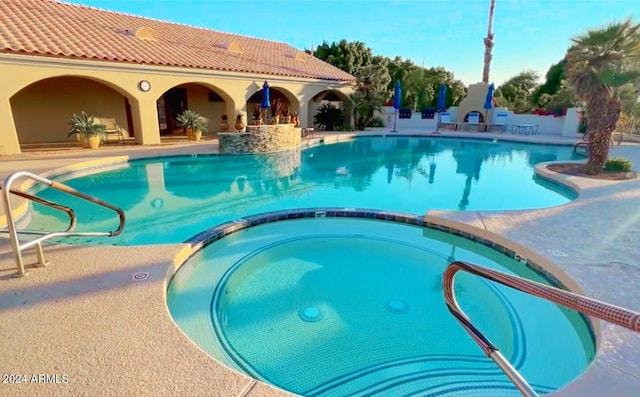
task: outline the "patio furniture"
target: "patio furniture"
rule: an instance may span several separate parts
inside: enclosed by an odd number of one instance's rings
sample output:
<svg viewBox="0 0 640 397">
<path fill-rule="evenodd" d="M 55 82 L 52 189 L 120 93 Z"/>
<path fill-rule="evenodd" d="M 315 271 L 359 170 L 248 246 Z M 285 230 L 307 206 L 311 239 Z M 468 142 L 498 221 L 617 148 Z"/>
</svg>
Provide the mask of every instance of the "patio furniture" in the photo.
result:
<svg viewBox="0 0 640 397">
<path fill-rule="evenodd" d="M 496 113 L 493 118 L 493 120 L 488 130 L 491 131 L 497 130 L 501 130 L 502 132 L 506 132 L 507 126 L 507 121 L 508 113 L 504 112 L 496 112 Z"/>
<path fill-rule="evenodd" d="M 481 130 L 480 115 L 478 112 L 470 112 L 468 115 L 468 121 L 464 126 L 465 130 L 470 131 L 475 128 L 478 132 L 479 131 Z"/>
<path fill-rule="evenodd" d="M 314 128 L 302 128 L 301 131 L 301 136 L 304 138 L 308 138 L 306 137 L 313 138 L 314 132 Z"/>
<path fill-rule="evenodd" d="M 451 121 L 451 117 L 449 112 L 440 112 L 439 115 L 439 127 L 444 129 L 448 129 L 457 130 L 459 126 L 459 124 Z"/>
<path fill-rule="evenodd" d="M 534 135 L 537 133 L 538 129 L 538 124 L 520 124 L 512 126 L 511 133 L 514 134 Z"/>
<path fill-rule="evenodd" d="M 116 135 L 116 143 L 120 143 L 120 139 L 124 145 L 126 141 L 123 134 L 122 129 L 117 123 L 116 119 L 113 117 L 96 117 L 95 120 L 96 123 L 101 124 L 105 126 L 105 131 L 106 135 L 103 141 L 108 144 L 110 143 L 109 136 L 112 135 Z"/>
</svg>

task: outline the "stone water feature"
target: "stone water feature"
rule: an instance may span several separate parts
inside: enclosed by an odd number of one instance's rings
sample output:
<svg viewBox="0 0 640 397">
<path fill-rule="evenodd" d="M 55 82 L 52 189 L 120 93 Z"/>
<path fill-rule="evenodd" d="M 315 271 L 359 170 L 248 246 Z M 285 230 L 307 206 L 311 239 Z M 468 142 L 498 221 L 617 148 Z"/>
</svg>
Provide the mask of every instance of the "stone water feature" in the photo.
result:
<svg viewBox="0 0 640 397">
<path fill-rule="evenodd" d="M 288 150 L 298 148 L 301 142 L 301 128 L 297 128 L 292 124 L 278 124 L 274 125 L 263 125 L 257 126 L 251 125 L 246 127 L 246 132 L 218 132 L 220 153 L 227 154 L 266 153 Z"/>
</svg>

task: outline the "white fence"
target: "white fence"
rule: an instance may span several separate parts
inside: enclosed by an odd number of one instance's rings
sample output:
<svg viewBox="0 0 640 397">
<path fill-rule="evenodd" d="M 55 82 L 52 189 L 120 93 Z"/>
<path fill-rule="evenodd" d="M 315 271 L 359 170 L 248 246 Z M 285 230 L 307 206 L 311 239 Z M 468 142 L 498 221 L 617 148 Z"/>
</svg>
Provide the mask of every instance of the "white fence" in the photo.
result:
<svg viewBox="0 0 640 397">
<path fill-rule="evenodd" d="M 620 132 L 624 134 L 636 136 L 640 136 L 640 118 L 632 118 L 634 117 L 628 119 L 627 125 L 622 128 L 618 129 L 617 133 L 618 132 Z"/>
<path fill-rule="evenodd" d="M 530 114 L 517 114 L 503 108 L 497 108 L 493 110 L 494 118 L 497 113 L 506 113 L 506 123 L 505 128 L 506 132 L 511 132 L 514 126 L 523 125 L 537 125 L 538 134 L 572 137 L 576 137 L 580 136 L 577 132 L 579 124 L 579 119 L 576 108 L 568 108 L 566 116 L 557 117 L 551 116 L 545 116 Z M 397 119 L 397 124 L 396 128 L 400 131 L 405 130 L 428 130 L 435 131 L 437 120 L 437 116 L 433 119 L 421 119 L 421 112 L 413 112 L 410 119 Z M 382 113 L 375 115 L 382 118 L 384 123 L 385 128 L 393 128 L 395 110 L 391 107 L 384 107 Z M 447 110 L 450 114 L 451 121 L 458 122 L 462 122 L 461 117 L 457 117 L 458 109 L 456 106 Z"/>
</svg>

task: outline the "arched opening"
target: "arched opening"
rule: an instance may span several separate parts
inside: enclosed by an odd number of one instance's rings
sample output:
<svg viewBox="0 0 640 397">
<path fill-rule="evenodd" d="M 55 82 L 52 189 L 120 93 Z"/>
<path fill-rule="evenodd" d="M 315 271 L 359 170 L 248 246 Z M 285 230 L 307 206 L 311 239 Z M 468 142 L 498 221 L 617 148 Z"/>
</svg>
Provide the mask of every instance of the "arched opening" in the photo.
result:
<svg viewBox="0 0 640 397">
<path fill-rule="evenodd" d="M 466 113 L 462 121 L 466 123 L 469 122 L 469 117 L 470 113 L 478 113 L 479 117 L 479 121 L 480 123 L 484 123 L 484 116 L 483 112 L 477 111 L 470 111 Z"/>
<path fill-rule="evenodd" d="M 300 110 L 300 103 L 296 96 L 287 90 L 282 88 L 269 86 L 270 100 L 271 107 L 266 112 L 267 116 L 267 120 L 262 120 L 266 123 L 275 123 L 276 117 L 281 124 L 287 122 L 287 116 L 294 116 L 299 114 Z M 262 87 L 250 96 L 246 103 L 247 115 L 247 120 L 249 124 L 254 124 L 259 119 L 263 92 Z"/>
<path fill-rule="evenodd" d="M 124 90 L 107 82 L 86 77 L 64 75 L 41 80 L 28 85 L 13 95 L 10 99 L 10 103 L 19 143 L 26 148 L 43 144 L 54 145 L 70 143 L 68 135 L 68 124 L 73 114 L 83 111 L 95 117 L 114 117 L 121 129 L 125 138 L 135 137 L 131 112 L 130 98 L 123 94 Z"/>
<path fill-rule="evenodd" d="M 350 124 L 350 115 L 344 115 L 345 106 L 344 105 L 348 98 L 345 94 L 339 91 L 331 90 L 325 90 L 315 95 L 308 105 L 308 118 L 307 125 L 312 126 L 317 129 L 334 130 L 342 130 L 345 121 L 345 117 L 349 117 L 346 121 Z"/>
<path fill-rule="evenodd" d="M 232 102 L 228 94 L 217 88 L 206 84 L 198 83 L 186 83 L 171 88 L 163 93 L 156 101 L 159 123 L 158 128 L 161 136 L 182 135 L 186 135 L 186 131 L 178 126 L 176 119 L 184 110 L 191 110 L 197 113 L 207 121 L 208 127 L 208 132 L 215 132 L 220 130 L 219 127 L 222 116 L 226 114 L 229 110 L 229 106 Z M 228 115 L 229 120 L 233 120 L 233 115 Z"/>
</svg>

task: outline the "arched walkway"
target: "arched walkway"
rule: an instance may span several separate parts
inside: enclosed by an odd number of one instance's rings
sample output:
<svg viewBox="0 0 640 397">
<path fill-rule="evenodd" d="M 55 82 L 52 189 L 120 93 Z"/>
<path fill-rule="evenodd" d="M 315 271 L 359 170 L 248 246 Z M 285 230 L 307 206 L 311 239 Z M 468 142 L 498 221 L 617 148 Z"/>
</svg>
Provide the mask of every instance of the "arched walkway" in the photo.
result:
<svg viewBox="0 0 640 397">
<path fill-rule="evenodd" d="M 96 117 L 114 117 L 122 129 L 125 137 L 135 136 L 131 114 L 131 103 L 132 97 L 123 89 L 111 83 L 97 79 L 82 76 L 64 75 L 44 79 L 31 83 L 14 94 L 10 99 L 11 110 L 20 145 L 30 144 L 53 143 L 69 142 L 68 133 L 68 123 L 74 113 L 85 112 Z"/>
<path fill-rule="evenodd" d="M 191 82 L 175 86 L 165 91 L 156 101 L 158 114 L 158 129 L 161 136 L 168 135 L 176 135 L 185 134 L 185 131 L 178 127 L 176 123 L 176 117 L 185 110 L 191 110 L 196 112 L 207 120 L 209 132 L 215 132 L 219 131 L 220 122 L 223 114 L 227 114 L 230 123 L 234 120 L 233 110 L 234 106 L 233 101 L 227 93 L 220 89 L 209 84 L 203 83 Z"/>
<path fill-rule="evenodd" d="M 268 110 L 267 115 L 269 119 L 274 118 L 277 116 L 284 116 L 296 114 L 300 113 L 300 101 L 295 95 L 288 90 L 277 86 L 269 86 L 271 108 Z M 250 124 L 255 121 L 259 114 L 260 106 L 262 99 L 263 90 L 261 87 L 247 99 L 246 107 L 247 111 L 247 120 Z M 268 122 L 268 120 L 263 121 Z"/>
<path fill-rule="evenodd" d="M 315 115 L 319 112 L 320 108 L 324 105 L 340 109 L 344 112 L 344 103 L 350 99 L 342 92 L 335 90 L 325 90 L 313 96 L 313 97 L 308 104 L 308 125 L 317 128 L 319 127 L 314 121 Z M 343 118 L 348 116 L 343 114 Z M 336 127 L 341 128 L 342 126 Z"/>
</svg>

